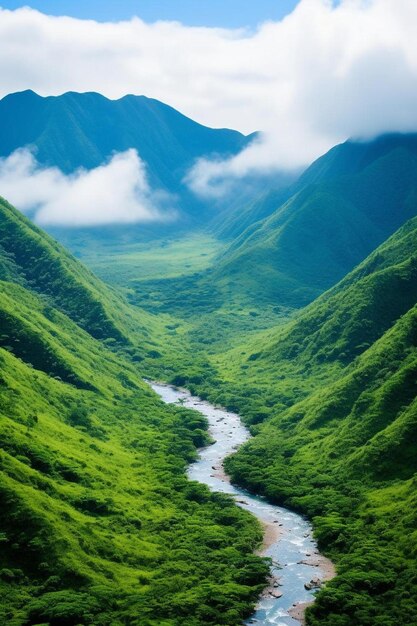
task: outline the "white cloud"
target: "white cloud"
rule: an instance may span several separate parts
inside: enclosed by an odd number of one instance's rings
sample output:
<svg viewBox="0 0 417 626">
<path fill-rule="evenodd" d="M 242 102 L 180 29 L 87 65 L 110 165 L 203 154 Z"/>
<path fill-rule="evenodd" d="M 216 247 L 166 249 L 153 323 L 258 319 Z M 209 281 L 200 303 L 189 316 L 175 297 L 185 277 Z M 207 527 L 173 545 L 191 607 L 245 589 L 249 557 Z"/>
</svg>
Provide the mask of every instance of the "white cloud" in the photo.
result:
<svg viewBox="0 0 417 626">
<path fill-rule="evenodd" d="M 165 193 L 152 191 L 148 183 L 145 167 L 136 151 L 132 149 L 122 153 L 115 154 L 108 163 L 88 171 L 81 169 L 70 175 L 65 175 L 57 168 L 49 168 L 39 165 L 31 151 L 27 149 L 20 149 L 8 157 L 0 159 L 0 193 L 18 208 L 24 212 L 32 214 L 36 222 L 42 225 L 56 225 L 68 227 L 102 225 L 116 223 L 132 223 L 169 220 L 175 217 L 175 212 L 171 209 L 164 209 L 169 199 Z"/>
<path fill-rule="evenodd" d="M 201 122 L 212 126 L 237 128 L 243 131 L 263 130 L 265 138 L 237 157 L 224 163 L 199 163 L 189 179 L 194 189 L 216 193 L 228 184 L 227 179 L 266 169 L 296 167 L 307 163 L 333 145 L 351 136 L 365 137 L 392 130 L 404 131 L 417 130 L 417 2 L 413 0 L 342 0 L 336 5 L 330 0 L 300 0 L 295 10 L 282 21 L 262 24 L 255 32 L 189 27 L 173 22 L 144 23 L 138 18 L 123 22 L 102 24 L 96 22 L 46 16 L 30 9 L 0 12 L 0 71 L 2 93 L 31 88 L 44 95 L 61 93 L 67 90 L 98 91 L 114 99 L 128 93 L 142 93 L 166 102 Z M 221 181 L 213 192 L 212 180 Z"/>
</svg>

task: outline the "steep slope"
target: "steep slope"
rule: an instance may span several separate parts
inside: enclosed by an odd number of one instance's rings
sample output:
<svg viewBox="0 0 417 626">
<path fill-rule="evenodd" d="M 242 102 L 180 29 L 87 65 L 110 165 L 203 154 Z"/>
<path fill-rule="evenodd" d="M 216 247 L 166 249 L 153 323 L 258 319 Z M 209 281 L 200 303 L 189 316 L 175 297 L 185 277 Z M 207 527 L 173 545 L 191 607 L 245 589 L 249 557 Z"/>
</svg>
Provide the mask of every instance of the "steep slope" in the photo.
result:
<svg viewBox="0 0 417 626">
<path fill-rule="evenodd" d="M 255 440 L 237 455 L 228 466 L 235 479 L 277 501 L 285 502 L 307 513 L 313 520 L 321 546 L 329 551 L 338 564 L 338 576 L 319 596 L 317 603 L 310 612 L 310 624 L 370 625 L 381 623 L 389 625 L 414 623 L 417 619 L 416 586 L 417 574 L 415 557 L 417 550 L 415 504 L 417 500 L 416 481 L 417 390 L 415 381 L 417 373 L 416 340 L 417 306 L 414 306 L 332 383 L 317 385 L 311 395 L 282 411 L 262 426 Z"/>
<path fill-rule="evenodd" d="M 304 366 L 324 368 L 336 366 L 346 367 L 375 342 L 403 315 L 417 302 L 417 218 L 413 218 L 332 289 L 326 292 L 298 315 L 295 321 L 267 334 L 261 343 L 257 337 L 256 344 L 257 350 L 248 356 L 255 369 L 267 362 L 271 367 L 284 361 L 301 374 Z"/>
<path fill-rule="evenodd" d="M 312 518 L 320 544 L 336 560 L 338 576 L 319 593 L 317 601 L 309 611 L 308 625 L 395 626 L 417 622 L 417 576 L 416 561 L 417 443 L 417 217 L 406 224 L 341 282 L 310 305 L 293 321 L 278 329 L 261 334 L 252 342 L 213 360 L 205 382 L 195 385 L 203 396 L 242 412 L 256 436 L 228 461 L 227 468 L 235 479 L 257 493 L 305 512 Z"/>
<path fill-rule="evenodd" d="M 66 311 L 70 317 L 97 338 L 111 338 L 123 340 L 123 333 L 112 316 L 116 308 L 105 307 L 100 298 L 100 292 L 106 291 L 90 273 L 80 265 L 60 246 L 17 212 L 11 205 L 0 199 L 0 235 L 3 257 L 8 259 L 14 269 L 14 275 L 23 284 L 51 299 L 55 306 Z M 1 279 L 7 279 L 8 275 L 6 265 Z M 110 303 L 112 298 L 108 291 Z"/>
<path fill-rule="evenodd" d="M 167 316 L 155 317 L 138 308 L 130 307 L 119 293 L 98 280 L 94 275 L 53 239 L 23 216 L 12 206 L 0 198 L 0 279 L 17 283 L 39 295 L 46 304 L 58 309 L 95 338 L 136 355 L 138 360 L 147 356 L 149 352 L 155 351 L 155 341 L 160 341 L 164 333 L 165 326 L 171 319 Z"/>
<path fill-rule="evenodd" d="M 249 199 L 243 194 L 238 196 L 234 203 L 229 205 L 227 212 L 222 212 L 213 219 L 209 226 L 210 230 L 218 237 L 222 240 L 235 239 L 237 238 L 254 224 L 269 217 L 273 213 L 286 201 L 293 195 L 293 184 L 295 179 L 297 179 L 297 172 L 276 175 L 264 185 L 264 189 L 257 193 L 253 199 Z"/>
<path fill-rule="evenodd" d="M 230 213 L 226 216 L 220 216 L 214 224 L 214 232 L 222 238 L 237 238 L 254 224 L 268 217 L 282 204 L 284 199 L 287 199 L 285 191 L 277 191 L 273 190 L 267 192 L 249 204 L 238 207 L 238 215 L 236 215 L 237 211 Z"/>
<path fill-rule="evenodd" d="M 47 624 L 52 626 L 121 624 L 162 625 L 238 624 L 249 610 L 267 573 L 264 562 L 250 553 L 262 536 L 256 522 L 227 498 L 210 494 L 206 488 L 186 480 L 184 469 L 207 438 L 205 421 L 198 413 L 163 405 L 143 381 L 129 350 L 131 334 L 139 344 L 143 329 L 131 330 L 136 320 L 152 324 L 152 317 L 135 311 L 129 318 L 128 306 L 43 233 L 2 200 L 0 219 L 0 505 L 0 622 L 12 626 Z M 15 255 L 10 251 L 14 240 Z"/>
<path fill-rule="evenodd" d="M 215 269 L 215 281 L 225 290 L 246 292 L 255 300 L 297 306 L 304 305 L 340 279 L 407 220 L 417 213 L 417 135 L 392 135 L 367 143 L 348 142 L 335 148 L 310 167 L 292 189 L 293 195 L 272 213 L 269 198 L 254 206 L 255 218 L 264 211 L 271 214 L 264 219 L 249 226 L 232 244 Z"/>
</svg>

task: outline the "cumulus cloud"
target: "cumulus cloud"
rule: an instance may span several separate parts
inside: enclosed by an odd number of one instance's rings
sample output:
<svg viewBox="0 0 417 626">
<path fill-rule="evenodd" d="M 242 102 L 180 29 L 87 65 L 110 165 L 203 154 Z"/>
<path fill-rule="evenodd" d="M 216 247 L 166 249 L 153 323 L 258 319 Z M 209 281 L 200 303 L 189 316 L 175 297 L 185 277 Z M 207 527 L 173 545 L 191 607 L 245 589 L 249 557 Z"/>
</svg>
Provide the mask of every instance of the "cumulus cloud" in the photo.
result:
<svg viewBox="0 0 417 626">
<path fill-rule="evenodd" d="M 216 194 L 227 188 L 231 180 L 240 176 L 280 168 L 288 169 L 306 164 L 333 145 L 351 136 L 367 137 L 387 131 L 417 131 L 417 37 L 417 1 L 407 0 L 301 0 L 294 11 L 281 21 L 263 23 L 254 31 L 188 27 L 176 22 L 145 23 L 138 18 L 123 22 L 105 24 L 62 17 L 50 17 L 29 9 L 0 12 L 0 57 L 1 87 L 4 93 L 29 87 L 43 94 L 56 94 L 67 90 L 86 91 L 96 90 L 114 99 L 129 92 L 145 94 L 167 102 L 202 123 L 218 127 L 231 127 L 247 132 L 262 130 L 263 136 L 239 156 L 224 162 L 199 162 L 188 176 L 189 183 L 196 191 Z"/>
<path fill-rule="evenodd" d="M 103 225 L 115 223 L 132 223 L 158 221 L 164 221 L 174 218 L 176 212 L 166 207 L 169 199 L 165 193 L 151 190 L 147 179 L 145 166 L 136 151 L 132 149 L 113 156 L 109 162 L 89 171 L 81 169 L 70 175 L 63 174 L 58 168 L 40 166 L 33 153 L 27 149 L 19 149 L 8 157 L 0 159 L 0 193 L 22 211 L 31 214 L 36 222 L 42 225 L 53 225 L 70 227 Z"/>
</svg>

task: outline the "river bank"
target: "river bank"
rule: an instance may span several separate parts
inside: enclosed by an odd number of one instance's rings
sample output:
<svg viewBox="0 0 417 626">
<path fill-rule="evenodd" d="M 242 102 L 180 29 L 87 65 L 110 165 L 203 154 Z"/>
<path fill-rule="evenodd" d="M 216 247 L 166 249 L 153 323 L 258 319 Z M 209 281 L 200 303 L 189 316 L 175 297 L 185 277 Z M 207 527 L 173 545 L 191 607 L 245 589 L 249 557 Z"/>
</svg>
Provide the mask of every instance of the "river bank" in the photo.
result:
<svg viewBox="0 0 417 626">
<path fill-rule="evenodd" d="M 270 585 L 264 590 L 254 613 L 245 623 L 261 626 L 296 626 L 304 623 L 305 608 L 314 601 L 314 592 L 324 583 L 335 575 L 334 565 L 327 558 L 320 554 L 313 538 L 311 525 L 305 518 L 285 508 L 270 504 L 262 497 L 255 496 L 231 484 L 230 480 L 223 468 L 224 459 L 250 438 L 250 434 L 237 415 L 220 408 L 191 395 L 188 391 L 157 383 L 150 383 L 155 392 L 167 403 L 177 403 L 200 412 L 208 418 L 210 434 L 215 443 L 200 451 L 198 460 L 190 465 L 188 472 L 189 478 L 208 485 L 212 490 L 230 494 L 235 498 L 236 503 L 256 516 L 265 530 L 264 541 L 257 554 L 271 558 L 272 562 Z"/>
</svg>

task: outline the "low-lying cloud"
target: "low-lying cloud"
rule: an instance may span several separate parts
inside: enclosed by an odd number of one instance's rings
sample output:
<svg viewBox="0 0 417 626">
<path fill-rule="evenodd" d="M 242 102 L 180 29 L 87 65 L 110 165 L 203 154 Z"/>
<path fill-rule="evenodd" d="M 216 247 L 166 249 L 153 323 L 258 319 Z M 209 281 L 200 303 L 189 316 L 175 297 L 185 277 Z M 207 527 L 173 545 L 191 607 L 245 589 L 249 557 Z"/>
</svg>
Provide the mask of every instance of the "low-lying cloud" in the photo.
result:
<svg viewBox="0 0 417 626">
<path fill-rule="evenodd" d="M 123 224 L 170 220 L 174 218 L 176 212 L 169 208 L 169 198 L 167 194 L 152 190 L 147 180 L 146 169 L 136 150 L 131 149 L 114 155 L 109 162 L 91 170 L 81 169 L 70 175 L 66 175 L 56 167 L 45 167 L 40 165 L 31 151 L 25 148 L 16 151 L 8 157 L 0 159 L 0 194 L 22 211 L 30 215 L 39 224 L 45 226 L 85 227 L 118 223 Z"/>
<path fill-rule="evenodd" d="M 417 131 L 417 2 L 410 0 L 301 0 L 294 11 L 283 20 L 261 24 L 255 31 L 189 27 L 176 22 L 159 22 L 148 24 L 137 18 L 118 23 L 101 23 L 64 17 L 51 17 L 29 9 L 12 11 L 0 10 L 0 57 L 1 89 L 4 93 L 31 88 L 45 96 L 70 91 L 98 91 L 111 98 L 121 97 L 127 93 L 142 93 L 168 103 L 202 123 L 212 126 L 236 128 L 244 132 L 263 131 L 263 139 L 249 147 L 243 154 L 224 162 L 199 162 L 187 178 L 194 191 L 215 195 L 228 188 L 230 181 L 244 175 L 276 169 L 289 169 L 305 165 L 335 144 L 351 137 L 368 137 L 388 131 Z"/>
</svg>

